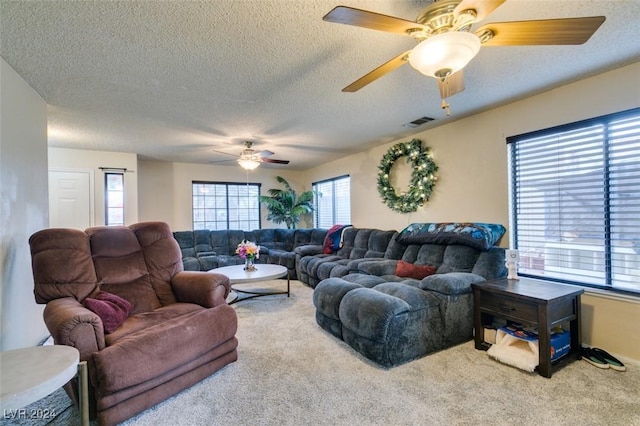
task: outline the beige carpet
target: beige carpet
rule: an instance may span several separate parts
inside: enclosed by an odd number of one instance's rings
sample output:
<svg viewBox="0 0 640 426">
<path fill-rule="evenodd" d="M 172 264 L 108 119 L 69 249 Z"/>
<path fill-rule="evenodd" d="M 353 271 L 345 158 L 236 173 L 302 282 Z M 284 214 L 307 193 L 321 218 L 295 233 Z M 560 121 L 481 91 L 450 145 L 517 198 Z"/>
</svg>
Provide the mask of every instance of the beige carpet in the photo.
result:
<svg viewBox="0 0 640 426">
<path fill-rule="evenodd" d="M 624 359 L 629 371 L 600 370 L 583 361 L 574 362 L 554 374 L 551 379 L 524 372 L 489 359 L 485 352 L 476 350 L 470 342 L 388 370 L 374 365 L 317 326 L 311 299 L 313 289 L 292 281 L 292 296 L 271 296 L 234 304 L 239 317 L 239 360 L 200 383 L 159 405 L 127 421 L 126 425 L 472 425 L 482 424 L 503 425 L 640 425 L 640 363 Z M 64 411 L 66 395 L 57 393 L 37 404 L 45 407 L 57 400 L 63 412 L 51 424 L 67 424 L 77 419 L 77 410 L 73 407 Z M 273 281 L 263 285 L 286 286 L 285 281 Z"/>
</svg>

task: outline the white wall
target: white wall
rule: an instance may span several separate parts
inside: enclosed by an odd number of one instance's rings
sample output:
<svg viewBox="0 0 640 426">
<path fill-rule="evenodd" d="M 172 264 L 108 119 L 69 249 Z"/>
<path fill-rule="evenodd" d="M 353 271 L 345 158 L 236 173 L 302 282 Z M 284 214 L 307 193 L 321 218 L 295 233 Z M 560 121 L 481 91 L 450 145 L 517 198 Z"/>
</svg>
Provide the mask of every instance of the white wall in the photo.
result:
<svg viewBox="0 0 640 426">
<path fill-rule="evenodd" d="M 0 57 L 0 192 L 1 196 L 0 215 L 0 347 L 2 351 L 35 345 L 48 335 L 42 316 L 43 306 L 36 304 L 33 293 L 33 280 L 28 242 L 30 235 L 48 226 L 47 159 L 47 128 L 46 105 L 43 99 Z"/>
<path fill-rule="evenodd" d="M 50 147 L 49 152 L 49 160 L 48 165 L 50 169 L 93 170 L 94 174 L 94 226 L 105 226 L 105 189 L 104 172 L 99 168 L 126 168 L 128 172 L 124 173 L 125 210 L 125 225 L 129 225 L 137 222 L 139 205 L 138 196 L 138 184 L 137 155 L 133 153 L 126 153 L 59 148 Z"/>
<path fill-rule="evenodd" d="M 268 195 L 267 191 L 272 188 L 284 189 L 281 184 L 277 182 L 276 176 L 283 176 L 298 193 L 311 189 L 311 184 L 304 186 L 304 173 L 297 171 L 291 171 L 261 166 L 257 170 L 247 172 L 236 165 L 225 166 L 202 164 L 172 163 L 153 161 L 139 161 L 140 221 L 161 220 L 167 222 L 173 230 L 178 231 L 192 229 L 192 181 L 212 181 L 242 183 L 261 183 L 261 195 Z M 276 225 L 266 220 L 267 210 L 263 207 L 261 212 L 263 228 L 278 227 L 284 227 L 284 224 Z M 299 227 L 308 227 L 312 224 L 300 222 Z"/>
</svg>

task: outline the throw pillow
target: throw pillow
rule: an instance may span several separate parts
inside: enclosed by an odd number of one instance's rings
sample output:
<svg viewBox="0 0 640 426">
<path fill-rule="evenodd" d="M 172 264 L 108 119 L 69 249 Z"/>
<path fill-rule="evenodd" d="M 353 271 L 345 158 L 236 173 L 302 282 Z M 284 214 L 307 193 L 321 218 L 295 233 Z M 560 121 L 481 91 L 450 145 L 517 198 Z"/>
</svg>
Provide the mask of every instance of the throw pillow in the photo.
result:
<svg viewBox="0 0 640 426">
<path fill-rule="evenodd" d="M 420 280 L 427 276 L 432 275 L 436 272 L 436 267 L 429 265 L 417 265 L 401 260 L 399 260 L 396 266 L 395 275 L 401 277 L 405 277 L 412 278 Z"/>
<path fill-rule="evenodd" d="M 86 298 L 83 303 L 85 307 L 98 315 L 101 319 L 103 323 L 105 333 L 108 334 L 116 330 L 127 318 L 132 308 L 131 303 L 124 299 L 114 294 L 103 291 L 99 291 L 95 296 Z"/>
</svg>

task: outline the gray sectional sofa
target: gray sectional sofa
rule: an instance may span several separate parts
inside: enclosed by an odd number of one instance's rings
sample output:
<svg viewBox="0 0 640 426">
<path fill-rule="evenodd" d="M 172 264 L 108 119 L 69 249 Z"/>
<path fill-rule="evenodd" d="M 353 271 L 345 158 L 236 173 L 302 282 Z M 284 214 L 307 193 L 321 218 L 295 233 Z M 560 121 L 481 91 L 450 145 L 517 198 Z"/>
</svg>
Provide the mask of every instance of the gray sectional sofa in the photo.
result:
<svg viewBox="0 0 640 426">
<path fill-rule="evenodd" d="M 235 250 L 240 242 L 245 240 L 254 242 L 260 246 L 260 256 L 256 263 L 266 263 L 286 266 L 289 270 L 291 279 L 297 279 L 295 263 L 296 255 L 294 251 L 297 247 L 310 245 L 314 247 L 322 246 L 327 232 L 327 229 L 261 229 L 252 231 L 232 230 L 212 230 L 178 231 L 173 233 L 174 237 L 178 242 L 182 255 L 185 270 L 200 270 L 205 271 L 220 267 L 241 264 L 245 261 L 235 254 Z"/>
<path fill-rule="evenodd" d="M 473 300 L 471 284 L 506 276 L 504 249 L 496 246 L 505 230 L 501 225 L 452 223 L 448 224 L 413 224 L 401 232 L 364 228 L 347 227 L 341 231 L 339 248 L 329 253 L 325 247 L 326 229 L 267 229 L 251 231 L 186 231 L 173 233 L 182 250 L 185 268 L 205 270 L 244 262 L 235 253 L 236 246 L 244 239 L 260 244 L 260 262 L 285 265 L 290 271 L 290 276 L 314 288 L 313 300 L 316 310 L 316 321 L 322 328 L 348 344 L 367 358 L 384 367 L 392 367 L 471 339 L 473 331 Z"/>
</svg>

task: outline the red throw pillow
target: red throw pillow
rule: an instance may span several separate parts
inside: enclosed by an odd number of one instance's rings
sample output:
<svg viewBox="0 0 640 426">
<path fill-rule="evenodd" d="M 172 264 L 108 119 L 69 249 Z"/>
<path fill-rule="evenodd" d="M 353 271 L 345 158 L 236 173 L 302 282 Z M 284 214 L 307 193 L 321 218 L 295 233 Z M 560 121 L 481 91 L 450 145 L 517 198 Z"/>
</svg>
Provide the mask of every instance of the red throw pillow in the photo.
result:
<svg viewBox="0 0 640 426">
<path fill-rule="evenodd" d="M 401 260 L 399 260 L 396 267 L 395 275 L 401 277 L 407 277 L 417 279 L 419 280 L 425 278 L 426 276 L 433 275 L 436 271 L 436 267 L 429 265 L 417 265 Z"/>
<path fill-rule="evenodd" d="M 101 291 L 92 298 L 89 297 L 84 300 L 83 305 L 88 309 L 97 314 L 101 319 L 103 323 L 105 333 L 108 334 L 116 330 L 127 318 L 132 308 L 131 303 L 124 299 L 114 294 L 103 291 Z"/>
</svg>

